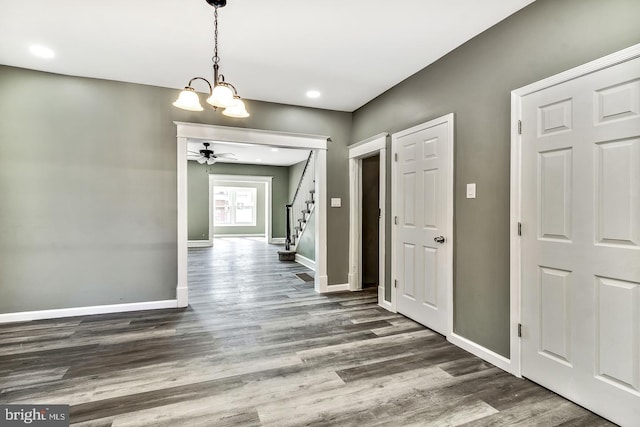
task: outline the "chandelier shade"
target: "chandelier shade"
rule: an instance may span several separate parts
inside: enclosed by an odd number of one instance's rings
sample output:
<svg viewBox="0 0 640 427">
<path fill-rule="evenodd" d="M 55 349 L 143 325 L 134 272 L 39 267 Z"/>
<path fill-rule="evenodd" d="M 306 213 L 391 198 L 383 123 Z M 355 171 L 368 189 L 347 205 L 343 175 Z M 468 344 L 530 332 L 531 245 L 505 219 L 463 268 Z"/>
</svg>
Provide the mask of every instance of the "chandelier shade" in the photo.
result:
<svg viewBox="0 0 640 427">
<path fill-rule="evenodd" d="M 228 107 L 223 111 L 223 115 L 230 117 L 238 118 L 242 118 L 249 117 L 249 114 L 246 109 L 244 102 L 237 96 L 234 100 L 233 104 Z"/>
<path fill-rule="evenodd" d="M 206 2 L 214 8 L 214 56 L 212 57 L 214 77 L 212 85 L 207 79 L 200 77 L 196 77 L 192 78 L 173 104 L 175 107 L 190 111 L 203 111 L 203 107 L 200 103 L 199 97 L 191 85 L 196 80 L 203 80 L 209 86 L 209 97 L 205 100 L 216 110 L 219 108 L 224 109 L 223 114 L 229 117 L 240 118 L 249 117 L 249 114 L 235 87 L 231 84 L 225 81 L 224 77 L 219 71 L 219 67 L 220 58 L 218 54 L 218 9 L 226 5 L 226 0 L 206 0 Z"/>
<path fill-rule="evenodd" d="M 234 94 L 232 89 L 228 86 L 224 84 L 219 84 L 214 86 L 210 97 L 205 101 L 209 104 L 215 107 L 224 108 L 231 107 L 234 103 Z"/>
<path fill-rule="evenodd" d="M 184 88 L 184 90 L 180 92 L 178 99 L 173 103 L 174 106 L 185 110 L 192 111 L 203 111 L 203 108 L 200 103 L 199 98 L 194 89 L 189 86 Z"/>
</svg>

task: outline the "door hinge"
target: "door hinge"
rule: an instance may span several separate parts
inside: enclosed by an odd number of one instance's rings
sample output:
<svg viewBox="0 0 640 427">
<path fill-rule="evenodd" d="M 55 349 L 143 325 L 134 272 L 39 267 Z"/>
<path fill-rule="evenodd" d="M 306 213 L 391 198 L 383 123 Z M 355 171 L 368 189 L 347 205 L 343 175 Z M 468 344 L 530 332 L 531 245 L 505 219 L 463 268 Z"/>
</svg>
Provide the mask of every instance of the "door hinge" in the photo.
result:
<svg viewBox="0 0 640 427">
<path fill-rule="evenodd" d="M 522 223 L 520 222 L 518 222 L 518 236 L 522 236 Z"/>
<path fill-rule="evenodd" d="M 396 215 L 394 218 L 394 224 L 397 225 L 398 225 L 399 221 L 398 222 L 398 218 Z"/>
<path fill-rule="evenodd" d="M 518 120 L 518 134 L 522 135 L 522 121 L 520 120 Z"/>
<path fill-rule="evenodd" d="M 394 280 L 394 288 L 397 288 L 398 282 L 397 280 Z"/>
<path fill-rule="evenodd" d="M 382 213 L 380 207 L 379 210 L 379 220 L 382 216 Z"/>
<path fill-rule="evenodd" d="M 398 153 L 395 153 L 394 155 L 394 159 L 397 163 L 398 159 Z"/>
<path fill-rule="evenodd" d="M 518 325 L 518 337 L 522 338 L 522 325 L 520 322 Z"/>
</svg>

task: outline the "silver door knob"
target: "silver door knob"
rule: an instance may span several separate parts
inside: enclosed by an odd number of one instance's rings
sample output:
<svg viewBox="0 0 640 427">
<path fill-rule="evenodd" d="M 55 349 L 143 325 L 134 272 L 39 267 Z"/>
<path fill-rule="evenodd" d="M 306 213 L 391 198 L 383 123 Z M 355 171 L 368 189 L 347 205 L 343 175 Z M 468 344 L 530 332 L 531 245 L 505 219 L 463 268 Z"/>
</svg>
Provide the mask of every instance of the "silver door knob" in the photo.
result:
<svg viewBox="0 0 640 427">
<path fill-rule="evenodd" d="M 441 244 L 445 242 L 445 238 L 442 236 L 437 236 L 439 237 L 435 237 L 434 240 L 437 243 Z"/>
</svg>

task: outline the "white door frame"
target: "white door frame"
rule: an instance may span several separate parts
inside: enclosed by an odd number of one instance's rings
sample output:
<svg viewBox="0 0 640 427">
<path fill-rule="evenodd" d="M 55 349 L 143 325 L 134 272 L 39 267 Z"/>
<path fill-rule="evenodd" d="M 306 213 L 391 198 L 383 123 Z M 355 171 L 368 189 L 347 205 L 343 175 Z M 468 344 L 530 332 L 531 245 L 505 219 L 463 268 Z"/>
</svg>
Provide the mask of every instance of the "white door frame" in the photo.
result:
<svg viewBox="0 0 640 427">
<path fill-rule="evenodd" d="M 378 304 L 391 311 L 391 303 L 385 300 L 385 231 L 386 215 L 385 211 L 386 197 L 386 149 L 388 133 L 382 133 L 355 144 L 349 146 L 349 172 L 350 194 L 350 223 L 349 246 L 349 273 L 348 278 L 350 291 L 357 291 L 362 290 L 362 182 L 362 160 L 380 154 L 379 191 L 379 207 L 380 211 L 379 228 L 379 267 Z"/>
<path fill-rule="evenodd" d="M 181 122 L 174 122 L 177 127 L 177 250 L 178 273 L 176 294 L 179 308 L 188 306 L 188 233 L 187 215 L 188 211 L 187 178 L 187 143 L 189 139 L 226 141 L 241 144 L 249 144 L 276 147 L 313 150 L 316 157 L 315 172 L 316 222 L 315 237 L 316 271 L 314 282 L 314 290 L 319 293 L 328 293 L 327 258 L 327 179 L 326 175 L 327 159 L 327 152 L 329 137 L 325 136 L 299 134 L 191 123 Z"/>
<path fill-rule="evenodd" d="M 447 144 L 449 152 L 449 158 L 447 182 L 447 227 L 449 235 L 447 237 L 448 244 L 445 250 L 447 278 L 447 300 L 446 307 L 448 314 L 446 336 L 450 341 L 453 334 L 453 321 L 454 317 L 453 306 L 453 250 L 455 242 L 454 229 L 454 142 L 454 114 L 451 113 L 393 134 L 391 144 L 391 149 L 393 157 L 391 177 L 392 185 L 392 212 L 391 267 L 391 281 L 395 282 L 397 275 L 396 257 L 397 229 L 395 222 L 398 210 L 397 201 L 398 187 L 397 172 L 398 138 L 406 134 L 413 133 L 423 129 L 447 123 L 448 129 L 448 139 Z M 394 285 L 391 289 L 393 312 L 397 311 L 397 289 Z"/>
<path fill-rule="evenodd" d="M 272 185 L 273 177 L 269 176 L 253 176 L 237 175 L 209 174 L 209 238 L 212 243 L 214 238 L 213 207 L 213 191 L 217 181 L 226 182 L 235 182 L 244 183 L 263 184 L 265 187 L 265 237 L 268 244 L 273 244 L 272 229 Z"/>
<path fill-rule="evenodd" d="M 519 237 L 518 229 L 522 219 L 522 186 L 521 165 L 522 161 L 520 127 L 522 98 L 530 94 L 628 61 L 640 57 L 640 43 L 620 51 L 515 90 L 511 92 L 511 134 L 510 221 L 510 353 L 511 373 L 521 378 L 521 341 L 517 334 L 521 320 L 521 267 L 522 263 L 521 252 L 521 241 Z M 535 126 L 535 124 L 522 124 L 521 126 Z"/>
</svg>

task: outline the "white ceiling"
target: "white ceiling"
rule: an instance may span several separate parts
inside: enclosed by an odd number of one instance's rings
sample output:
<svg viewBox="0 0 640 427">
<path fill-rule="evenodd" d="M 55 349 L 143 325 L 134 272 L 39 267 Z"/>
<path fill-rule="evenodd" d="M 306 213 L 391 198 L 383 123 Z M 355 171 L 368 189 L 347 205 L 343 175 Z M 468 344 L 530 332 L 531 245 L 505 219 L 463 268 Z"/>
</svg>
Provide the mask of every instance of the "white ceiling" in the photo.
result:
<svg viewBox="0 0 640 427">
<path fill-rule="evenodd" d="M 211 141 L 189 140 L 187 145 L 190 152 L 197 152 L 204 148 L 203 142 L 208 142 L 212 144 L 208 148 L 213 150 L 214 154 L 225 153 L 231 153 L 235 154 L 235 160 L 220 158 L 218 161 L 222 163 L 235 163 L 264 165 L 283 166 L 290 166 L 306 160 L 309 155 L 309 150 L 283 148 L 249 144 L 239 144 L 217 141 Z M 192 154 L 188 154 L 188 160 L 195 160 L 200 156 Z"/>
<path fill-rule="evenodd" d="M 346 111 L 352 111 L 533 1 L 532 0 L 230 0 L 227 6 L 220 10 L 220 43 L 221 71 L 244 98 Z M 211 77 L 211 58 L 213 51 L 213 8 L 202 0 L 0 0 L 0 63 L 15 66 L 72 75 L 92 77 L 181 89 L 193 76 Z M 47 61 L 29 54 L 29 46 L 35 43 L 50 47 L 57 55 Z M 322 97 L 310 100 L 304 94 L 311 89 L 320 90 Z"/>
</svg>

